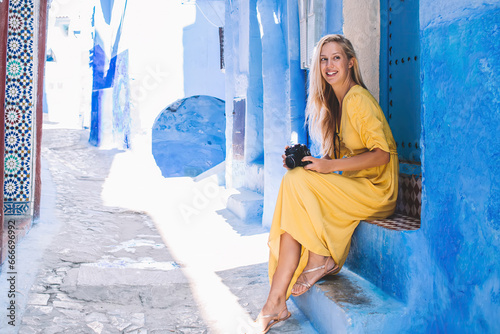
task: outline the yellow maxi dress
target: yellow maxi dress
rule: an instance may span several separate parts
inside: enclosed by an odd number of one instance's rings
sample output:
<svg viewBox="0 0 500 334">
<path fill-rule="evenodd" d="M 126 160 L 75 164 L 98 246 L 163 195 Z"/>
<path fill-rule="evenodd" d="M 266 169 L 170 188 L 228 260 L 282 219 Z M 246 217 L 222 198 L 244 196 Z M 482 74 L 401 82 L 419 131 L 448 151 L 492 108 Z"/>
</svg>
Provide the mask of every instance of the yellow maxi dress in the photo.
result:
<svg viewBox="0 0 500 334">
<path fill-rule="evenodd" d="M 298 167 L 288 171 L 282 179 L 269 237 L 270 256 L 269 263 L 269 277 L 271 282 L 277 266 L 281 234 L 287 232 L 303 246 L 298 266 L 287 292 L 287 299 L 291 293 L 291 289 L 307 263 L 309 251 L 325 256 L 332 256 L 335 262 L 342 268 L 348 254 L 352 235 L 360 220 L 380 218 L 386 218 L 394 212 L 397 197 L 399 168 L 396 147 L 389 125 L 378 103 L 368 91 L 361 86 L 357 85 L 352 87 L 344 97 L 340 130 L 341 148 L 341 156 L 351 157 L 378 148 L 390 153 L 390 162 L 385 165 L 358 171 L 324 174 Z"/>
</svg>

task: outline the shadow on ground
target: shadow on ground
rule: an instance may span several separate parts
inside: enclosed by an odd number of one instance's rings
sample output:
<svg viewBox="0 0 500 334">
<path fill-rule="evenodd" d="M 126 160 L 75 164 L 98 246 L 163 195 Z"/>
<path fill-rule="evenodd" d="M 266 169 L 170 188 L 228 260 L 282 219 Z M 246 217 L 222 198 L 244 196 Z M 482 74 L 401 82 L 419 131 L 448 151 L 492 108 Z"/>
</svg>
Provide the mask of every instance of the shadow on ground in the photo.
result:
<svg viewBox="0 0 500 334">
<path fill-rule="evenodd" d="M 157 333 L 209 333 L 209 327 L 204 321 L 192 293 L 190 284 L 162 240 L 150 216 L 142 212 L 104 205 L 101 198 L 102 189 L 114 158 L 120 150 L 102 150 L 87 144 L 88 133 L 84 130 L 46 129 L 43 136 L 42 151 L 44 175 L 42 197 L 52 191 L 54 202 L 42 204 L 41 219 L 18 247 L 19 267 L 20 295 L 26 296 L 24 302 L 20 301 L 17 326 L 11 329 L 13 333 Z M 45 229 L 44 224 L 50 225 L 50 235 Z"/>
</svg>

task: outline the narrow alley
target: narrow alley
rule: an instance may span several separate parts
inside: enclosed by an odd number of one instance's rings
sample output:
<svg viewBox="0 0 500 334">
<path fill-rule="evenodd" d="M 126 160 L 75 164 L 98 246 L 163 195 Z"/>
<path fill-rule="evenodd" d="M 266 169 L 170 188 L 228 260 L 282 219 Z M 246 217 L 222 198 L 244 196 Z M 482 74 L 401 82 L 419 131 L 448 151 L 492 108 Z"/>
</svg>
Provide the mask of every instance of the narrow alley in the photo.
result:
<svg viewBox="0 0 500 334">
<path fill-rule="evenodd" d="M 182 178 L 163 179 L 147 149 L 125 151 L 101 149 L 88 145 L 88 131 L 57 128 L 45 122 L 42 149 L 42 217 L 17 246 L 16 326 L 8 326 L 6 312 L 8 300 L 2 297 L 1 333 L 251 333 L 253 320 L 257 315 L 268 291 L 267 264 L 267 231 L 259 225 L 244 225 L 224 209 L 229 191 L 217 184 L 216 175 L 203 175 L 200 179 Z M 291 333 L 315 333 L 308 322 L 290 300 L 289 308 L 293 315 L 291 320 L 276 327 L 276 331 Z M 8 291 L 5 265 L 0 284 L 2 292 Z"/>
<path fill-rule="evenodd" d="M 269 237 L 272 232 L 271 273 L 277 258 L 292 258 L 278 232 L 286 231 L 303 249 L 293 277 L 305 272 L 299 283 L 307 287 L 323 267 L 308 258 L 310 254 L 329 256 L 342 268 L 340 274 L 315 282 L 305 293 L 286 301 L 292 317 L 272 317 L 274 290 L 262 314 L 279 322 L 268 333 L 316 334 L 345 333 L 500 333 L 500 148 L 498 137 L 500 127 L 500 0 L 158 0 L 154 1 L 126 0 L 0 0 L 0 146 L 5 161 L 0 166 L 2 221 L 0 228 L 0 334 L 167 334 L 172 333 L 255 334 L 255 320 L 269 295 Z M 317 174 L 340 172 L 342 176 L 312 174 L 297 182 L 282 165 L 285 146 L 304 144 L 317 164 L 307 167 Z M 365 184 L 380 190 L 372 194 L 360 186 Z M 292 197 L 282 184 L 296 188 Z M 380 174 L 391 169 L 390 178 Z"/>
</svg>

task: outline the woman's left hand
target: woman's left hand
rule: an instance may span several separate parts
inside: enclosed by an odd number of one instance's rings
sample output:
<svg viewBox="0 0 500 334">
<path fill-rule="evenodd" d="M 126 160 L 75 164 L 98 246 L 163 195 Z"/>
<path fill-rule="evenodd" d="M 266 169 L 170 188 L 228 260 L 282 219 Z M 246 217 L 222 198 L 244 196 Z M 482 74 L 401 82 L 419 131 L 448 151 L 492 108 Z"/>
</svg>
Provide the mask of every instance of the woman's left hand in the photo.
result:
<svg viewBox="0 0 500 334">
<path fill-rule="evenodd" d="M 330 173 L 334 171 L 335 160 L 328 159 L 324 158 L 317 158 L 310 156 L 306 156 L 301 160 L 304 161 L 309 161 L 313 162 L 304 166 L 304 169 L 309 170 L 315 171 L 321 173 Z"/>
</svg>

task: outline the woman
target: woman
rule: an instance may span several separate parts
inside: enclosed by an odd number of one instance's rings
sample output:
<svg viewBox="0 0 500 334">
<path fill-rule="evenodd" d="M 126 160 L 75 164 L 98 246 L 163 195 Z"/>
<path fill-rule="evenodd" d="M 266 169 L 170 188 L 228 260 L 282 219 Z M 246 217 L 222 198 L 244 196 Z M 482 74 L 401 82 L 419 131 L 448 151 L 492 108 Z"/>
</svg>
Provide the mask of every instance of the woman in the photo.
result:
<svg viewBox="0 0 500 334">
<path fill-rule="evenodd" d="M 298 296 L 304 293 L 314 284 L 325 275 L 338 273 L 342 267 L 349 251 L 351 237 L 360 220 L 384 218 L 394 213 L 398 186 L 398 160 L 395 143 L 390 128 L 378 103 L 367 90 L 363 82 L 355 53 L 350 41 L 340 35 L 327 35 L 319 41 L 312 63 L 309 79 L 309 96 L 306 110 L 308 126 L 312 137 L 321 142 L 322 158 L 304 157 L 302 161 L 311 161 L 308 165 L 289 170 L 283 178 L 277 201 L 268 243 L 270 249 L 269 272 L 271 287 L 267 300 L 257 320 L 261 333 L 266 333 L 273 325 L 290 317 L 285 303 L 290 295 Z"/>
</svg>

